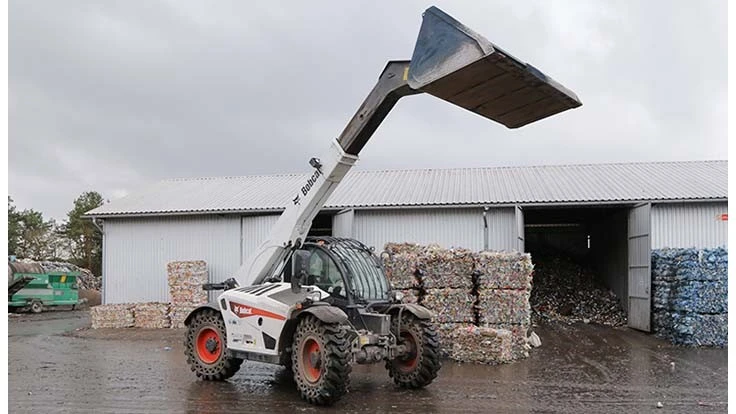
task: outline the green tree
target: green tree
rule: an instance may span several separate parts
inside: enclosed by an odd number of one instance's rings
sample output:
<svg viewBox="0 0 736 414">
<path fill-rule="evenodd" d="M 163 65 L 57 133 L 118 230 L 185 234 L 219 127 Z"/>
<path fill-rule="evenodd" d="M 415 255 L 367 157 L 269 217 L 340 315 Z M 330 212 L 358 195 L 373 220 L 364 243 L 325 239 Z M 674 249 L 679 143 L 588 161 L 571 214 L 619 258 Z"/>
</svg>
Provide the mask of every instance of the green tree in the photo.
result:
<svg viewBox="0 0 736 414">
<path fill-rule="evenodd" d="M 102 205 L 103 203 L 103 197 L 97 192 L 91 191 L 84 193 L 74 200 L 74 208 L 67 213 L 68 221 L 63 226 L 62 232 L 70 243 L 69 248 L 74 262 L 79 266 L 84 267 L 92 271 L 96 275 L 101 275 L 102 253 L 102 236 L 100 232 L 90 219 L 81 217 L 87 212 Z"/>
<path fill-rule="evenodd" d="M 41 212 L 32 209 L 28 210 L 24 210 L 18 214 L 18 228 L 19 238 L 15 247 L 15 251 L 16 255 L 22 258 L 29 258 L 35 260 L 45 260 L 49 249 L 50 235 L 55 222 L 51 221 L 45 221 Z"/>
<path fill-rule="evenodd" d="M 13 255 L 17 254 L 17 250 L 20 237 L 20 213 L 16 209 L 10 196 L 8 196 L 8 254 Z"/>
</svg>

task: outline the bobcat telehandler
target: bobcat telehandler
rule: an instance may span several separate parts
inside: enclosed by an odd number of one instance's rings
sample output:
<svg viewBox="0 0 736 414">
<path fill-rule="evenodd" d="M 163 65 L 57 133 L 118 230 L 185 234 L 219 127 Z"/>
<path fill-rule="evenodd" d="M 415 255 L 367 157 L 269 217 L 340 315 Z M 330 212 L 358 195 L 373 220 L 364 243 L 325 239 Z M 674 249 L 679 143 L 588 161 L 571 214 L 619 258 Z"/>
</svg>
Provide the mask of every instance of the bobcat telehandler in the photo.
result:
<svg viewBox="0 0 736 414">
<path fill-rule="evenodd" d="M 205 380 L 223 380 L 233 376 L 245 359 L 283 365 L 290 369 L 302 398 L 311 403 L 321 405 L 333 404 L 347 392 L 352 364 L 385 363 L 388 373 L 399 386 L 412 389 L 426 386 L 435 379 L 441 366 L 438 336 L 429 310 L 416 304 L 402 304 L 399 292 L 394 292 L 383 271 L 381 263 L 369 248 L 356 240 L 328 237 L 307 237 L 313 219 L 358 158 L 359 153 L 399 99 L 408 95 L 427 93 L 511 128 L 516 128 L 581 105 L 576 95 L 530 65 L 522 62 L 435 7 L 425 11 L 411 61 L 389 61 L 375 86 L 339 137 L 333 140 L 324 157 L 309 159 L 313 171 L 300 188 L 296 188 L 289 204 L 272 229 L 269 236 L 231 279 L 202 286 L 207 290 L 224 290 L 213 303 L 197 307 L 186 319 L 185 353 L 192 371 Z M 241 288 L 236 279 L 249 282 Z"/>
</svg>

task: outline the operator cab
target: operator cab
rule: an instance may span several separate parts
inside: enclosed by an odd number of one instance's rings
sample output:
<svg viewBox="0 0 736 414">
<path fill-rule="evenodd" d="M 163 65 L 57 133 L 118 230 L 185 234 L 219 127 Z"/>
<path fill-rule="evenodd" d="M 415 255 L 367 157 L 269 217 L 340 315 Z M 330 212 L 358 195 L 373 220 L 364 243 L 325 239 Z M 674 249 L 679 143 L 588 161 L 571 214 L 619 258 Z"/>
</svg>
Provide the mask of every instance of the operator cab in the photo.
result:
<svg viewBox="0 0 736 414">
<path fill-rule="evenodd" d="M 301 281 L 304 285 L 315 286 L 329 293 L 331 297 L 326 300 L 338 306 L 384 302 L 388 301 L 390 288 L 379 260 L 368 247 L 358 241 L 351 239 L 328 237 L 309 237 L 300 250 L 309 252 L 307 264 L 307 271 L 306 280 Z M 283 270 L 283 282 L 291 282 L 292 272 L 291 258 Z"/>
</svg>

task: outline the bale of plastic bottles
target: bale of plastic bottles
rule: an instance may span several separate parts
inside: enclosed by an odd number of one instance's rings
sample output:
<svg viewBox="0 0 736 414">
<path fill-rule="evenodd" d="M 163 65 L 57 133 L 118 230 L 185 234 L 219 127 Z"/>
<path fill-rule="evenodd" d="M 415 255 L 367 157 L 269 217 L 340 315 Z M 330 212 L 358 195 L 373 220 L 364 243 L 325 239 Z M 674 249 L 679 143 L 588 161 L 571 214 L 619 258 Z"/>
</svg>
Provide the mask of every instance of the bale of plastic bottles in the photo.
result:
<svg viewBox="0 0 736 414">
<path fill-rule="evenodd" d="M 410 243 L 388 243 L 381 255 L 384 268 L 393 287 L 404 292 L 404 303 L 418 303 L 435 312 L 434 321 L 438 328 L 443 356 L 462 362 L 497 363 L 528 357 L 527 333 L 530 327 L 530 313 L 529 298 L 534 267 L 529 254 L 490 251 L 476 252 L 460 248 L 445 249 L 435 245 L 424 246 Z"/>
<path fill-rule="evenodd" d="M 702 346 L 727 346 L 728 251 L 724 248 L 703 249 L 687 248 L 653 249 L 652 256 L 653 320 L 654 330 L 658 335 L 671 341 L 676 344 Z"/>
<path fill-rule="evenodd" d="M 710 314 L 684 313 L 664 311 L 655 311 L 653 317 L 654 328 L 658 335 L 676 344 L 682 345 L 726 347 L 728 343 L 728 314 Z"/>
<path fill-rule="evenodd" d="M 207 303 L 208 299 L 207 291 L 203 290 L 202 285 L 208 282 L 208 273 L 206 261 L 196 260 L 194 261 L 178 261 L 167 263 L 168 282 L 171 301 L 172 306 L 193 306 Z"/>
<path fill-rule="evenodd" d="M 135 305 L 134 312 L 134 327 L 139 328 L 156 329 L 169 328 L 171 323 L 169 316 L 169 303 L 150 302 L 152 303 L 139 303 Z"/>
<path fill-rule="evenodd" d="M 135 321 L 134 312 L 135 304 L 129 303 L 125 303 L 123 304 L 110 304 L 95 306 L 90 308 L 91 326 L 93 329 L 106 328 L 129 328 L 135 326 Z"/>
<path fill-rule="evenodd" d="M 530 290 L 532 286 L 532 276 L 534 268 L 530 254 L 526 253 L 487 251 L 481 251 L 477 256 L 476 264 L 474 269 L 477 276 L 477 285 L 479 290 L 500 289 Z"/>
<path fill-rule="evenodd" d="M 449 249 L 444 249 L 436 245 L 431 245 L 419 251 L 416 261 L 420 285 L 425 289 L 433 289 L 452 288 L 469 290 L 474 287 L 473 272 L 476 260 L 476 255 L 469 250 L 457 248 Z"/>
<path fill-rule="evenodd" d="M 467 362 L 489 364 L 494 364 L 510 362 L 514 359 L 512 350 L 513 344 L 513 339 L 510 331 L 503 329 L 498 329 L 487 327 L 481 327 L 473 325 L 457 326 L 449 335 L 452 345 L 447 347 L 451 359 L 460 362 Z"/>
<path fill-rule="evenodd" d="M 440 323 L 473 323 L 475 320 L 475 309 L 476 297 L 470 291 L 463 289 L 443 288 L 445 289 L 427 289 L 421 300 L 422 305 L 435 313 L 435 320 Z"/>
<path fill-rule="evenodd" d="M 484 290 L 479 292 L 477 308 L 478 312 L 478 320 L 480 324 L 510 324 L 529 325 L 530 321 L 531 309 L 529 303 L 530 292 L 526 290 L 498 289 L 492 289 L 490 290 Z"/>
</svg>

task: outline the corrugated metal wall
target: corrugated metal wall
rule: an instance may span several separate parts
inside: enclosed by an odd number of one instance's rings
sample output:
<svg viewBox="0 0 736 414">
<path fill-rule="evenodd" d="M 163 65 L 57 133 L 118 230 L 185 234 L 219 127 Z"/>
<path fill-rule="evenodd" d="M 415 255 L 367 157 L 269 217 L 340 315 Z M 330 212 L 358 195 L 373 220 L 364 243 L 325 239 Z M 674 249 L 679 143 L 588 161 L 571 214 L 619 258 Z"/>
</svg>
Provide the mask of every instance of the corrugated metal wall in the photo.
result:
<svg viewBox="0 0 736 414">
<path fill-rule="evenodd" d="M 374 246 L 377 251 L 381 251 L 387 242 L 411 242 L 423 244 L 435 243 L 445 247 L 462 247 L 474 250 L 482 250 L 484 243 L 482 209 L 478 208 L 452 209 L 438 209 L 426 209 L 359 211 L 355 212 L 353 227 L 353 237 L 370 246 Z M 514 223 L 512 209 L 512 228 Z"/>
<path fill-rule="evenodd" d="M 355 212 L 351 209 L 349 210 L 341 211 L 333 217 L 333 224 L 332 235 L 336 237 L 353 237 L 353 227 Z"/>
<path fill-rule="evenodd" d="M 166 266 L 170 261 L 185 260 L 203 260 L 207 262 L 211 281 L 220 281 L 232 275 L 240 264 L 240 217 L 199 216 L 194 217 L 147 218 L 125 219 L 109 219 L 104 221 L 104 254 L 103 265 L 104 303 L 163 301 L 168 302 L 169 297 Z"/>
<path fill-rule="evenodd" d="M 242 254 L 240 264 L 244 263 L 248 258 L 250 254 L 254 253 L 259 246 L 266 238 L 279 217 L 279 215 L 267 215 L 263 216 L 243 216 L 241 221 L 242 225 Z"/>
<path fill-rule="evenodd" d="M 492 208 L 486 211 L 486 219 L 488 226 L 488 250 L 508 251 L 517 250 L 520 243 L 518 239 L 517 228 L 517 221 L 516 212 L 513 206 L 508 208 Z"/>
<path fill-rule="evenodd" d="M 693 203 L 657 204 L 652 206 L 651 215 L 651 240 L 653 249 L 669 247 L 676 248 L 685 248 L 689 247 L 702 248 L 727 246 L 728 242 L 727 221 L 721 220 L 721 215 L 728 212 L 727 203 Z"/>
</svg>

